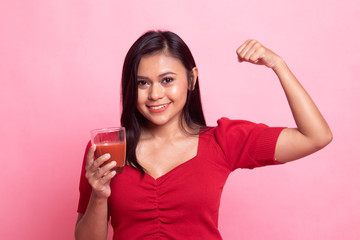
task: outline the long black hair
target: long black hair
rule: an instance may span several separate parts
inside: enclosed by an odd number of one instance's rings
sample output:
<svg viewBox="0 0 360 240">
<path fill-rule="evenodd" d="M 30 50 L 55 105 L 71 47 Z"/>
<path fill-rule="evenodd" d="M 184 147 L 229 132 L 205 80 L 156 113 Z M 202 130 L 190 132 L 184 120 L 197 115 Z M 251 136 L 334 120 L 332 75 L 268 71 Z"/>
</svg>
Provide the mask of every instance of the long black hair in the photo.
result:
<svg viewBox="0 0 360 240">
<path fill-rule="evenodd" d="M 138 169 L 144 174 L 144 169 L 138 162 L 136 156 L 136 149 L 141 133 L 141 127 L 145 125 L 146 121 L 145 117 L 141 115 L 137 109 L 138 88 L 137 81 L 137 75 L 139 63 L 142 57 L 148 54 L 163 51 L 180 60 L 186 69 L 189 89 L 188 89 L 186 102 L 182 112 L 184 121 L 187 126 L 197 125 L 206 126 L 205 118 L 203 113 L 200 94 L 199 81 L 193 77 L 192 70 L 196 65 L 190 50 L 183 40 L 179 36 L 172 32 L 168 31 L 148 31 L 135 41 L 129 50 L 124 61 L 122 76 L 122 106 L 121 125 L 126 128 L 127 144 L 126 143 L 127 164 Z M 196 81 L 193 88 L 194 81 Z"/>
</svg>

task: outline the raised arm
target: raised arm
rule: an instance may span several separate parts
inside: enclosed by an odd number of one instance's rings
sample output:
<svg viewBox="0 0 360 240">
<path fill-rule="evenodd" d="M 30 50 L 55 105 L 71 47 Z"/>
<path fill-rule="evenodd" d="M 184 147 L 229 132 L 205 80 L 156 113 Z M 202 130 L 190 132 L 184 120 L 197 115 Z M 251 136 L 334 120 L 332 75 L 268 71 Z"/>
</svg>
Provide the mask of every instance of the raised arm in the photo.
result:
<svg viewBox="0 0 360 240">
<path fill-rule="evenodd" d="M 301 158 L 317 151 L 324 147 L 332 141 L 332 133 L 326 121 L 306 91 L 295 77 L 281 57 L 265 47 L 256 40 L 248 40 L 237 49 L 237 53 L 239 62 L 248 62 L 266 66 L 272 69 L 278 77 L 286 96 L 294 118 L 297 128 L 287 128 L 282 131 L 278 139 L 275 152 L 275 158 L 280 162 L 287 162 Z"/>
</svg>

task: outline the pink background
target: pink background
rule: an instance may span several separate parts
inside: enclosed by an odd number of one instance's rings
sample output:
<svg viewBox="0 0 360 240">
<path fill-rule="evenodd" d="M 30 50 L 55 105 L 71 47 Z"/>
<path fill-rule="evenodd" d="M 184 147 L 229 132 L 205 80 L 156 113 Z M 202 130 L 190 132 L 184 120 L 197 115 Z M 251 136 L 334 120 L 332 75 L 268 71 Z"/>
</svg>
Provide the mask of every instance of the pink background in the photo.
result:
<svg viewBox="0 0 360 240">
<path fill-rule="evenodd" d="M 272 126 L 295 126 L 280 85 L 272 71 L 263 67 L 237 63 L 235 49 L 248 38 L 257 39 L 283 57 L 314 99 L 328 121 L 334 133 L 334 140 L 328 147 L 313 155 L 289 164 L 252 170 L 238 170 L 231 175 L 224 190 L 220 212 L 219 227 L 224 239 L 264 239 L 319 240 L 360 239 L 360 205 L 359 122 L 360 118 L 359 107 L 360 81 L 359 43 L 360 3 L 356 0 L 333 1 L 317 0 L 291 1 L 287 0 L 231 1 L 180 0 L 116 1 L 66 0 L 58 1 L 36 0 L 30 1 L 0 0 L 0 91 L 1 121 L 0 128 L 2 165 L 0 169 L 0 239 L 72 239 L 77 212 L 78 184 L 81 162 L 91 128 L 119 125 L 119 88 L 123 58 L 133 41 L 148 29 L 168 29 L 176 32 L 188 43 L 198 64 L 204 108 L 208 124 L 213 126 L 217 119 L 223 116 L 267 123 Z"/>
</svg>

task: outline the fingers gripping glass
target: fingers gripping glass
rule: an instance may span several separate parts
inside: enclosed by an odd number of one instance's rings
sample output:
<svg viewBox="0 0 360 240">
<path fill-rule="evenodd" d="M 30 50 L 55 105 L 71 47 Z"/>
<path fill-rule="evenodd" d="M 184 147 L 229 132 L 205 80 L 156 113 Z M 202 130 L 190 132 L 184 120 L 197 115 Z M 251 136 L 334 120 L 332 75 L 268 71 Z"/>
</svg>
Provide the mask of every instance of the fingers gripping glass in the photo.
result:
<svg viewBox="0 0 360 240">
<path fill-rule="evenodd" d="M 111 154 L 110 155 L 110 159 L 104 163 L 104 165 L 112 161 L 116 161 L 116 166 L 113 168 L 119 173 L 122 171 L 125 164 L 126 148 L 126 132 L 124 127 L 113 127 L 109 128 L 96 129 L 91 131 L 91 142 L 96 145 L 95 158 L 97 158 L 107 153 Z"/>
</svg>

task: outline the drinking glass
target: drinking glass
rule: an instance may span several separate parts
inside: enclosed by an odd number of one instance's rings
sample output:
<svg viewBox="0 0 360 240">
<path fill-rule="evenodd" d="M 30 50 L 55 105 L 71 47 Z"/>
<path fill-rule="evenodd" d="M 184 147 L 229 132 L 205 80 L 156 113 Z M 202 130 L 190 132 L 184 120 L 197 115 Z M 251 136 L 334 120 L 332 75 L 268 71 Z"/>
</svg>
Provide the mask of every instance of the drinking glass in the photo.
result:
<svg viewBox="0 0 360 240">
<path fill-rule="evenodd" d="M 95 158 L 98 158 L 104 154 L 109 153 L 110 155 L 110 159 L 106 161 L 103 165 L 104 165 L 112 161 L 116 161 L 116 165 L 113 169 L 118 173 L 122 172 L 123 168 L 125 164 L 126 150 L 126 132 L 124 127 L 112 127 L 110 128 L 95 129 L 91 131 L 91 142 L 96 145 Z"/>
</svg>

